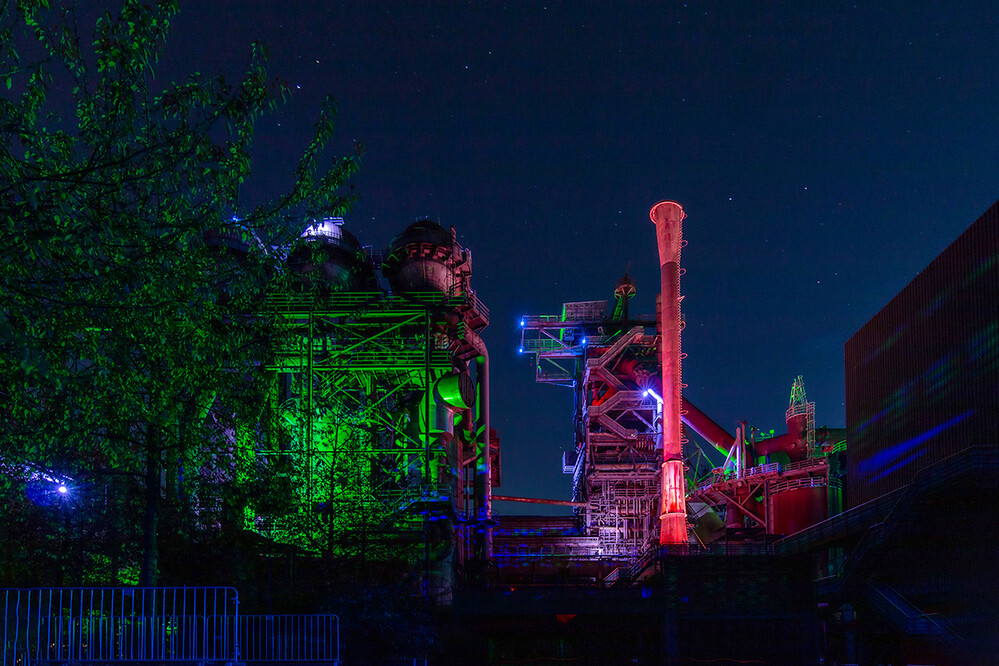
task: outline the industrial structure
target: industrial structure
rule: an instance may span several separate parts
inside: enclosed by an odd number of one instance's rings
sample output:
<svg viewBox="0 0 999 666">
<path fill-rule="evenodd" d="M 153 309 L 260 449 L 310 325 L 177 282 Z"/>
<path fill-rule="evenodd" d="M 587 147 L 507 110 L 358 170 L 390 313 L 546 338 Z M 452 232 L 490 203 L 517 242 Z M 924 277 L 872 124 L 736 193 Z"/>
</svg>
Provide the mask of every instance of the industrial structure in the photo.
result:
<svg viewBox="0 0 999 666">
<path fill-rule="evenodd" d="M 271 357 L 263 365 L 271 387 L 264 419 L 249 439 L 257 466 L 273 476 L 286 502 L 247 507 L 246 527 L 271 542 L 351 564 L 351 570 L 396 579 L 402 575 L 415 576 L 424 597 L 447 604 L 456 578 L 480 576 L 491 554 L 490 529 L 491 461 L 498 456 L 498 440 L 489 434 L 489 355 L 479 334 L 488 323 L 488 311 L 471 288 L 471 253 L 457 243 L 454 232 L 424 218 L 407 227 L 382 253 L 361 245 L 338 218 L 328 218 L 311 224 L 291 246 L 273 251 L 285 279 L 269 290 L 264 307 L 278 322 Z"/>
<path fill-rule="evenodd" d="M 268 290 L 265 308 L 279 322 L 270 358 L 263 364 L 271 388 L 263 421 L 243 435 L 247 456 L 276 479 L 283 505 L 248 505 L 245 526 L 271 542 L 349 562 L 367 571 L 407 572 L 419 580 L 425 597 L 447 606 L 457 581 L 499 581 L 522 576 L 521 562 L 542 558 L 543 566 L 530 569 L 532 578 L 608 584 L 645 575 L 663 547 L 708 547 L 716 541 L 759 541 L 800 530 L 825 518 L 840 503 L 826 494 L 840 487 L 826 460 L 835 450 L 816 444 L 813 406 L 806 400 L 801 379 L 795 382 L 787 414 L 788 434 L 759 441 L 739 427 L 734 437 L 682 396 L 680 257 L 684 212 L 678 203 L 661 201 L 650 212 L 660 250 L 661 296 L 656 316 L 633 316 L 628 305 L 637 288 L 627 275 L 616 285 L 612 310 L 604 300 L 565 303 L 560 315 L 526 316 L 522 322 L 521 351 L 535 356 L 538 382 L 569 386 L 576 402 L 573 453 L 563 459 L 563 470 L 573 475 L 572 519 L 514 518 L 521 528 L 499 523 L 493 545 L 492 486 L 499 478 L 498 438 L 489 428 L 489 355 L 479 334 L 488 322 L 488 312 L 470 288 L 471 255 L 450 232 L 429 219 L 416 221 L 380 252 L 361 245 L 337 217 L 313 222 L 291 246 L 270 250 L 279 278 Z M 232 255 L 247 251 L 245 239 L 213 238 Z"/>
<path fill-rule="evenodd" d="M 979 663 L 998 649 L 994 628 L 999 619 L 988 582 L 999 573 L 999 559 L 988 536 L 998 529 L 995 432 L 999 427 L 999 206 L 995 205 L 845 345 L 848 431 L 818 427 L 802 376 L 792 379 L 783 432 L 763 434 L 741 422 L 729 432 L 682 395 L 682 207 L 663 201 L 650 210 L 659 246 L 661 282 L 656 314 L 635 315 L 629 305 L 638 288 L 627 274 L 617 282 L 611 300 L 565 302 L 558 314 L 524 316 L 519 351 L 533 360 L 536 382 L 570 389 L 574 432 L 561 468 L 572 477 L 572 497 L 556 500 L 499 496 L 499 438 L 489 425 L 489 355 L 481 336 L 490 315 L 471 287 L 471 253 L 458 244 L 454 230 L 421 218 L 380 251 L 361 245 L 336 217 L 313 222 L 289 247 L 267 249 L 276 273 L 256 316 L 275 317 L 277 334 L 260 366 L 269 386 L 259 420 L 226 433 L 234 447 L 210 456 L 221 476 L 236 468 L 225 456 L 248 459 L 278 490 L 247 502 L 242 526 L 272 547 L 266 557 L 305 558 L 364 577 L 370 584 L 399 583 L 452 624 L 444 643 L 471 663 L 558 658 L 598 664 L 604 656 L 647 664 L 688 656 L 801 664 L 820 656 L 824 663 Z M 66 614 L 60 593 L 16 592 L 34 603 L 40 619 L 14 618 L 26 637 L 57 625 Z M 493 499 L 545 502 L 572 507 L 565 516 L 493 516 Z M 39 483 L 58 488 L 59 479 L 44 471 L 0 460 L 0 470 Z M 215 235 L 209 242 L 239 262 L 248 239 Z M 34 646 L 76 656 L 86 647 L 72 636 Z M 249 620 L 227 625 L 227 642 L 243 624 L 267 646 L 275 637 Z M 780 641 L 769 639 L 775 622 L 788 629 Z M 115 591 L 108 599 L 131 599 L 131 593 Z M 329 633 L 340 627 L 324 614 Z"/>
<path fill-rule="evenodd" d="M 627 274 L 616 284 L 612 309 L 606 300 L 564 303 L 560 315 L 525 315 L 521 321 L 520 353 L 533 355 L 537 382 L 571 388 L 575 400 L 573 454 L 563 458 L 563 471 L 572 474 L 577 523 L 555 527 L 556 519 L 534 519 L 535 542 L 546 541 L 567 566 L 540 570 L 565 577 L 567 570 L 598 580 L 640 576 L 662 546 L 690 546 L 704 549 L 716 541 L 766 541 L 802 530 L 836 512 L 841 505 L 838 456 L 846 448 L 840 432 L 815 428 L 813 403 L 807 401 L 802 377 L 795 379 L 786 413 L 787 434 L 762 438 L 738 425 L 735 437 L 682 396 L 680 336 L 683 326 L 680 288 L 683 209 L 674 202 L 660 202 L 649 212 L 657 232 L 662 277 L 661 296 L 656 316 L 633 316 L 628 305 L 637 288 Z M 511 518 L 512 530 L 502 522 L 496 536 L 496 561 L 515 561 L 524 553 L 526 518 Z M 598 567 L 581 565 L 594 559 L 603 563 Z"/>
<path fill-rule="evenodd" d="M 541 622 L 545 613 L 573 607 L 576 634 L 551 624 L 545 635 L 570 636 L 582 654 L 596 654 L 601 646 L 588 635 L 614 633 L 620 640 L 603 654 L 758 660 L 780 663 L 897 663 L 944 664 L 989 663 L 999 648 L 993 585 L 999 563 L 990 535 L 997 531 L 996 420 L 999 416 L 999 333 L 999 203 L 995 204 L 845 345 L 848 431 L 818 428 L 800 376 L 794 380 L 785 416 L 788 432 L 765 436 L 741 423 L 731 435 L 688 401 L 679 401 L 688 537 L 681 545 L 662 537 L 663 489 L 674 481 L 658 473 L 672 458 L 666 395 L 684 387 L 674 360 L 683 319 L 675 317 L 677 268 L 670 243 L 680 241 L 679 229 L 661 253 L 663 303 L 657 316 L 632 316 L 627 305 L 636 288 L 627 276 L 617 283 L 613 308 L 605 301 L 566 302 L 560 314 L 523 317 L 520 351 L 533 357 L 537 382 L 570 387 L 576 403 L 574 453 L 563 460 L 564 471 L 573 473 L 575 517 L 500 517 L 494 546 L 499 579 L 511 585 L 590 582 L 609 589 L 597 604 L 566 596 L 527 594 L 498 606 L 505 622 L 525 611 Z M 485 626 L 509 642 L 508 658 L 543 650 L 543 636 L 521 640 L 497 621 Z M 684 217 L 673 203 L 652 209 L 653 222 Z M 979 507 L 966 530 L 953 522 L 961 508 Z M 776 621 L 787 629 L 780 640 L 759 640 Z M 610 591 L 636 588 L 641 594 L 619 597 Z"/>
</svg>

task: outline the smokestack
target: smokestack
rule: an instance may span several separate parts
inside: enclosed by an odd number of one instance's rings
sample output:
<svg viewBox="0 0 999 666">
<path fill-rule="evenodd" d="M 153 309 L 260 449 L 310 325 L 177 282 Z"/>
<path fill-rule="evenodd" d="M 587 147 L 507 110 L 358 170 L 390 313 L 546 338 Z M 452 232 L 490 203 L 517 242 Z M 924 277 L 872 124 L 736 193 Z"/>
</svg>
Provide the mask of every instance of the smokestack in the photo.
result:
<svg viewBox="0 0 999 666">
<path fill-rule="evenodd" d="M 662 343 L 661 348 L 662 397 L 663 461 L 662 465 L 660 519 L 661 526 L 660 545 L 687 543 L 685 487 L 681 440 L 681 386 L 680 341 L 681 319 L 680 313 L 679 262 L 682 243 L 682 221 L 685 215 L 681 206 L 673 201 L 661 201 L 651 208 L 650 217 L 656 228 L 661 270 Z"/>
</svg>

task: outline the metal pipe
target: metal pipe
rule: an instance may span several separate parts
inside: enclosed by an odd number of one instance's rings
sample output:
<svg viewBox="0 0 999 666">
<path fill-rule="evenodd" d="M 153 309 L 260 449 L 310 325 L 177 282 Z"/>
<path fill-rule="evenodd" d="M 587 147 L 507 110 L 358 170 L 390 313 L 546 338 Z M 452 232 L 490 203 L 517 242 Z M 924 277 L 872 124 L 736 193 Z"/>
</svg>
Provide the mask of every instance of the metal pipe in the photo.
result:
<svg viewBox="0 0 999 666">
<path fill-rule="evenodd" d="M 478 365 L 477 377 L 480 387 L 479 405 L 480 409 L 480 421 L 476 442 L 477 454 L 475 474 L 475 487 L 477 518 L 481 525 L 478 538 L 477 549 L 482 562 L 488 562 L 492 555 L 491 467 L 490 455 L 489 364 L 488 354 L 483 344 L 482 353 L 477 359 Z"/>
<path fill-rule="evenodd" d="M 559 500 L 520 497 L 500 495 L 492 495 L 492 499 L 496 501 L 504 501 L 528 503 L 552 505 L 564 506 L 581 507 L 587 506 L 587 502 L 578 502 Z"/>
<path fill-rule="evenodd" d="M 492 513 L 491 508 L 490 425 L 489 366 L 488 351 L 484 342 L 479 335 L 470 329 L 465 330 L 465 339 L 479 355 L 476 359 L 477 367 L 476 379 L 479 389 L 477 404 L 479 418 L 476 424 L 476 449 L 474 487 L 474 503 L 476 511 L 476 521 L 481 524 L 476 540 L 476 550 L 481 562 L 485 563 L 492 557 Z"/>
<path fill-rule="evenodd" d="M 778 452 L 786 452 L 795 445 L 796 441 L 795 437 L 788 433 L 783 434 L 757 441 L 753 447 L 757 456 L 771 455 Z"/>
<path fill-rule="evenodd" d="M 682 401 L 682 421 L 699 435 L 719 449 L 726 451 L 730 450 L 735 442 L 735 438 L 697 407 L 684 397 Z"/>
<path fill-rule="evenodd" d="M 682 458 L 681 433 L 681 388 L 680 337 L 681 326 L 680 307 L 680 251 L 682 244 L 682 221 L 685 216 L 681 205 L 670 201 L 661 201 L 650 210 L 650 218 L 656 228 L 661 271 L 662 341 L 663 453 L 660 516 L 660 545 L 687 543 L 685 481 Z"/>
<path fill-rule="evenodd" d="M 786 420 L 788 432 L 783 434 L 761 440 L 755 443 L 754 447 L 756 454 L 760 456 L 778 453 L 787 453 L 791 462 L 802 460 L 807 456 L 807 417 L 804 413 L 790 416 Z"/>
<path fill-rule="evenodd" d="M 681 396 L 681 421 L 718 449 L 728 452 L 735 442 L 735 438 L 716 422 L 685 397 Z M 630 358 L 623 358 L 615 369 L 629 378 L 639 386 L 643 386 L 662 395 L 662 378 L 643 369 L 637 360 Z M 612 388 L 601 398 L 601 402 L 607 399 L 616 391 Z"/>
</svg>

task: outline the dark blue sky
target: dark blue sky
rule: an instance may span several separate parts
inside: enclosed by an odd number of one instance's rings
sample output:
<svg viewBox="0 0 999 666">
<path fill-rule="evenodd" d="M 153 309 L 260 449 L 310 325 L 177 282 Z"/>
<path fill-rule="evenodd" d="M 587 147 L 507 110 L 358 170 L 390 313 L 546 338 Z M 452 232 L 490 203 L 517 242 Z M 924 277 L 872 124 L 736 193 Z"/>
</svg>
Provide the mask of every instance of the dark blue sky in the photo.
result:
<svg viewBox="0 0 999 666">
<path fill-rule="evenodd" d="M 844 426 L 843 343 L 999 196 L 999 26 L 992 3 L 712 3 L 437 3 L 184 0 L 162 69 L 239 72 L 254 39 L 269 46 L 273 74 L 292 84 L 293 101 L 259 126 L 254 179 L 246 196 L 284 190 L 324 94 L 339 100 L 340 150 L 367 147 L 356 185 L 361 197 L 345 224 L 363 243 L 382 247 L 418 216 L 429 215 L 458 230 L 460 241 L 473 252 L 473 284 L 493 315 L 485 336 L 492 360 L 493 422 L 503 440 L 503 494 L 567 498 L 570 481 L 560 473 L 560 451 L 571 444 L 571 396 L 568 390 L 534 385 L 531 362 L 517 353 L 520 315 L 559 312 L 563 301 L 607 299 L 628 265 L 639 289 L 631 312 L 653 312 L 659 265 L 648 209 L 661 198 L 679 201 L 687 212 L 682 278 L 686 395 L 731 432 L 740 419 L 762 428 L 781 428 L 792 378 L 802 373 L 820 425 Z M 533 512 L 537 508 L 497 504 L 500 513 Z"/>
</svg>

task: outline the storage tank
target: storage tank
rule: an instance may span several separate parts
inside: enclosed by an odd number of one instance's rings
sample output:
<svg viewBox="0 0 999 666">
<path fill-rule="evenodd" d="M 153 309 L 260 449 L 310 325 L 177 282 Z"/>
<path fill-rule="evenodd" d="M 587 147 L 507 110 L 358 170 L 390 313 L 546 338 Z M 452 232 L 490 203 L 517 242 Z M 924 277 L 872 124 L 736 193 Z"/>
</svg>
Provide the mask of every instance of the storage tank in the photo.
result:
<svg viewBox="0 0 999 666">
<path fill-rule="evenodd" d="M 813 480 L 811 485 L 801 485 L 773 492 L 771 498 L 773 517 L 771 528 L 771 533 L 789 535 L 798 532 L 826 519 L 828 512 L 828 491 L 824 481 Z"/>
<path fill-rule="evenodd" d="M 293 246 L 287 261 L 289 269 L 298 277 L 301 286 L 306 290 L 318 290 L 322 293 L 350 291 L 375 291 L 376 287 L 373 269 L 357 239 L 343 228 L 343 218 L 324 218 L 321 222 L 317 222 L 306 228 Z"/>
<path fill-rule="evenodd" d="M 452 233 L 433 220 L 420 219 L 408 227 L 390 243 L 382 268 L 383 273 L 388 279 L 392 290 L 399 293 L 420 292 L 437 292 L 452 296 L 460 283 L 452 266 L 459 257 L 454 256 L 458 249 Z"/>
</svg>

